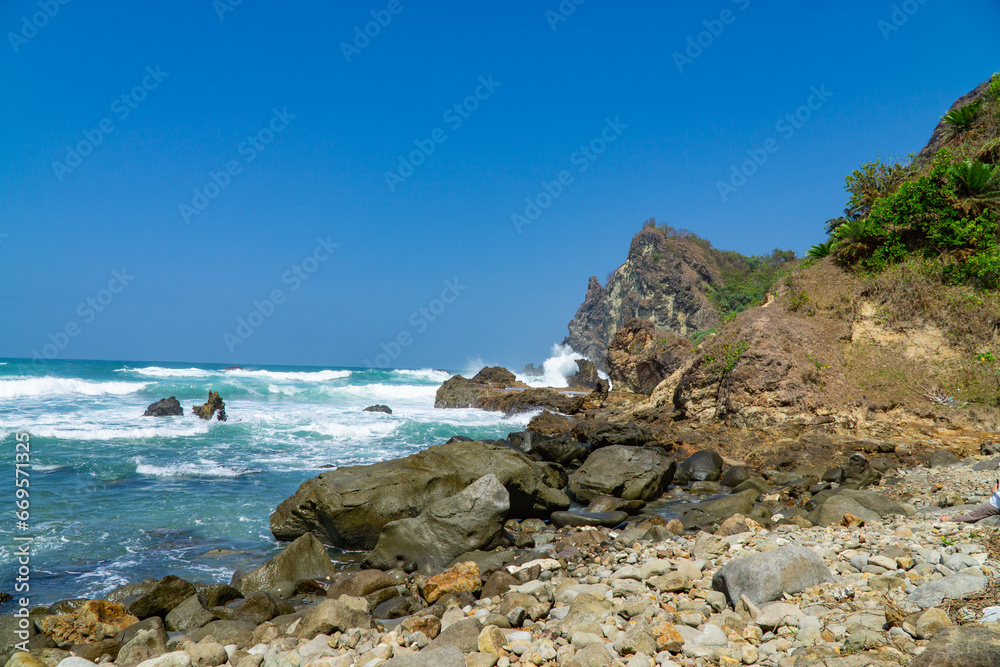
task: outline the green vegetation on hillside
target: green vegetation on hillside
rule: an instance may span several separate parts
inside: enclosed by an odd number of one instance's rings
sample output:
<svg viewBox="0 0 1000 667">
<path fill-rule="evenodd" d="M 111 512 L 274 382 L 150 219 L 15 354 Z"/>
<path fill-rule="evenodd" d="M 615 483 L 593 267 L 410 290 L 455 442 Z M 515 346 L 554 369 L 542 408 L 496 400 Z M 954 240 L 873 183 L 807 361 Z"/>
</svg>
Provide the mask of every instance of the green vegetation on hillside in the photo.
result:
<svg viewBox="0 0 1000 667">
<path fill-rule="evenodd" d="M 916 257 L 935 265 L 942 283 L 954 285 L 964 284 L 985 289 L 1000 289 L 1000 168 L 997 164 L 1000 129 L 1000 75 L 994 75 L 988 92 L 978 100 L 950 111 L 943 118 L 951 133 L 933 160 L 903 164 L 885 163 L 879 159 L 863 164 L 846 178 L 846 188 L 851 195 L 842 217 L 828 221 L 829 240 L 809 250 L 809 259 L 819 259 L 831 253 L 843 264 L 866 273 L 877 274 L 896 264 Z"/>
</svg>

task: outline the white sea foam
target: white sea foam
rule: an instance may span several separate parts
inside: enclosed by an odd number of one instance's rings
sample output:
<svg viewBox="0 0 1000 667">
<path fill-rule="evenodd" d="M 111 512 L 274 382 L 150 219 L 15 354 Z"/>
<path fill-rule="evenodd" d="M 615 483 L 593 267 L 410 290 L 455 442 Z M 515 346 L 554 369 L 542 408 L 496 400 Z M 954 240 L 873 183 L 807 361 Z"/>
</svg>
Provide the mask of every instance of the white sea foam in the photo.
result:
<svg viewBox="0 0 1000 667">
<path fill-rule="evenodd" d="M 328 370 L 304 372 L 293 372 L 258 370 L 232 370 L 225 374 L 239 377 L 258 378 L 278 381 L 323 382 L 346 378 L 352 376 L 352 371 L 344 370 Z"/>
<path fill-rule="evenodd" d="M 95 441 L 142 439 L 158 437 L 183 437 L 207 434 L 212 423 L 200 420 L 172 421 L 151 426 L 136 427 L 124 425 L 115 426 L 103 424 L 39 425 L 30 427 L 30 432 L 38 437 L 55 438 L 70 440 Z"/>
<path fill-rule="evenodd" d="M 403 369 L 392 370 L 392 374 L 408 378 L 441 382 L 451 377 L 451 373 L 442 370 L 424 369 L 415 370 Z"/>
<path fill-rule="evenodd" d="M 136 464 L 136 474 L 160 477 L 186 477 L 193 476 L 227 478 L 233 478 L 256 473 L 261 471 L 255 470 L 239 470 L 219 465 L 210 461 L 202 460 L 198 463 L 184 463 L 162 466 L 144 463 L 142 459 L 137 457 L 135 460 Z"/>
<path fill-rule="evenodd" d="M 124 395 L 138 392 L 146 387 L 148 383 L 115 381 L 107 382 L 95 382 L 71 378 L 58 378 L 49 376 L 41 377 L 21 377 L 0 380 L 0 398 L 13 398 L 56 395 L 70 395 L 75 394 L 92 396 L 111 395 Z"/>
<path fill-rule="evenodd" d="M 148 367 L 131 369 L 129 368 L 117 369 L 118 372 L 130 372 L 149 377 L 164 378 L 187 377 L 206 377 L 217 373 L 217 371 L 213 371 L 191 367 L 192 368 L 178 369 L 152 366 Z"/>
<path fill-rule="evenodd" d="M 373 438 L 384 437 L 394 432 L 399 427 L 399 422 L 383 421 L 371 423 L 345 423 L 333 421 L 329 422 L 315 422 L 302 428 L 302 430 L 314 432 L 340 439 L 359 442 L 367 442 Z"/>
<path fill-rule="evenodd" d="M 518 374 L 516 378 L 532 386 L 543 387 L 568 387 L 568 378 L 578 372 L 577 360 L 586 358 L 581 354 L 575 351 L 568 345 L 558 343 L 553 345 L 550 357 L 544 361 L 542 368 L 543 372 L 541 376 L 526 376 Z"/>
</svg>

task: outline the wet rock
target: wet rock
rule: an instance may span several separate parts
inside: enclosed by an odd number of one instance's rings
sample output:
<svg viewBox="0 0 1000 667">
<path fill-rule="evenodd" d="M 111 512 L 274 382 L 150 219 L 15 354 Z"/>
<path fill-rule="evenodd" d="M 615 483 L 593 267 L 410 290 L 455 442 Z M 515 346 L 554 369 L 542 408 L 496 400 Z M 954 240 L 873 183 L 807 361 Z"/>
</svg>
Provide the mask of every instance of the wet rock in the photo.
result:
<svg viewBox="0 0 1000 667">
<path fill-rule="evenodd" d="M 577 368 L 577 372 L 572 375 L 567 377 L 568 387 L 573 388 L 592 390 L 596 387 L 600 378 L 594 365 L 589 359 L 576 359 Z"/>
<path fill-rule="evenodd" d="M 720 482 L 723 486 L 731 488 L 735 487 L 749 479 L 751 475 L 748 469 L 744 466 L 732 466 L 721 477 Z"/>
<path fill-rule="evenodd" d="M 218 393 L 210 390 L 208 396 L 208 401 L 200 406 L 192 406 L 192 412 L 204 420 L 211 420 L 214 414 L 219 421 L 227 421 L 227 416 L 225 410 L 225 404 Z"/>
<path fill-rule="evenodd" d="M 313 535 L 307 533 L 297 538 L 281 552 L 250 573 L 238 573 L 234 574 L 231 584 L 245 595 L 258 591 L 269 590 L 282 581 L 293 581 L 326 577 L 336 575 L 336 570 L 330 559 L 325 546 Z"/>
<path fill-rule="evenodd" d="M 376 412 L 388 414 L 393 414 L 392 410 L 388 405 L 377 404 L 366 407 L 362 411 L 371 412 Z"/>
<path fill-rule="evenodd" d="M 599 495 L 609 495 L 628 500 L 648 500 L 658 497 L 671 482 L 676 468 L 675 461 L 654 448 L 617 446 L 613 445 L 594 450 L 581 467 L 570 475 L 568 489 L 579 501 L 586 502 Z"/>
<path fill-rule="evenodd" d="M 679 463 L 675 475 L 675 483 L 684 484 L 693 481 L 719 481 L 724 460 L 719 454 L 710 450 L 701 450 Z"/>
<path fill-rule="evenodd" d="M 415 563 L 418 571 L 428 576 L 445 568 L 461 553 L 478 549 L 491 549 L 506 543 L 506 534 L 503 528 L 509 508 L 510 496 L 495 475 L 490 474 L 479 479 L 457 494 L 434 502 L 416 517 L 389 522 L 384 527 L 375 548 L 365 558 L 365 564 L 384 570 Z"/>
<path fill-rule="evenodd" d="M 561 491 L 548 485 L 550 470 L 509 446 L 480 442 L 455 442 L 433 447 L 405 458 L 364 466 L 345 466 L 306 481 L 293 496 L 281 503 L 271 518 L 271 531 L 280 539 L 293 539 L 306 532 L 312 532 L 328 544 L 350 549 L 370 549 L 374 547 L 384 526 L 391 521 L 415 516 L 436 500 L 455 495 L 484 475 L 495 474 L 510 496 L 510 516 L 521 519 L 533 516 L 548 517 L 551 512 L 568 508 L 570 499 Z"/>
<path fill-rule="evenodd" d="M 724 593 L 731 606 L 735 605 L 743 594 L 756 606 L 780 598 L 783 593 L 795 593 L 820 583 L 834 580 L 833 575 L 812 549 L 795 545 L 781 547 L 729 562 L 717 571 L 712 580 L 713 589 Z"/>
<path fill-rule="evenodd" d="M 169 612 L 196 593 L 194 585 L 175 576 L 169 575 L 160 580 L 146 593 L 140 596 L 128 605 L 128 612 L 139 619 L 143 619 L 153 616 L 165 617 Z"/>
<path fill-rule="evenodd" d="M 162 399 L 149 405 L 142 416 L 152 416 L 156 417 L 169 416 L 179 416 L 183 415 L 183 408 L 174 396 L 168 398 Z"/>
</svg>

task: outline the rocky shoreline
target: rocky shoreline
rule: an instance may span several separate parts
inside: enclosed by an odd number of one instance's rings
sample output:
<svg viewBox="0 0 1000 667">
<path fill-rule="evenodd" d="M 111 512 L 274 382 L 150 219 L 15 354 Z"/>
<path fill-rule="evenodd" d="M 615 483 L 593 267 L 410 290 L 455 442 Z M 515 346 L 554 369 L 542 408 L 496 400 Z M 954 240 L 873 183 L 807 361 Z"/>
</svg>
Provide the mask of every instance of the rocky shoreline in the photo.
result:
<svg viewBox="0 0 1000 667">
<path fill-rule="evenodd" d="M 986 478 L 997 474 L 999 444 L 988 442 L 964 460 L 941 448 L 917 466 L 856 453 L 835 467 L 802 464 L 783 470 L 730 465 L 712 450 L 699 451 L 679 461 L 671 446 L 636 424 L 592 424 L 554 436 L 530 429 L 489 444 L 457 438 L 405 459 L 331 471 L 307 483 L 271 517 L 276 536 L 293 540 L 282 552 L 251 572 L 235 574 L 230 584 L 196 584 L 172 576 L 120 586 L 101 600 L 68 600 L 33 610 L 20 638 L 21 619 L 0 616 L 0 657 L 10 667 L 80 667 L 113 663 L 122 667 L 273 667 L 565 665 L 569 666 L 738 665 L 995 665 L 1000 651 L 1000 618 L 995 577 L 1000 566 L 1000 540 L 981 524 L 972 527 L 936 520 L 987 498 Z M 358 571 L 344 573 L 331 561 L 324 543 L 369 550 Z"/>
</svg>

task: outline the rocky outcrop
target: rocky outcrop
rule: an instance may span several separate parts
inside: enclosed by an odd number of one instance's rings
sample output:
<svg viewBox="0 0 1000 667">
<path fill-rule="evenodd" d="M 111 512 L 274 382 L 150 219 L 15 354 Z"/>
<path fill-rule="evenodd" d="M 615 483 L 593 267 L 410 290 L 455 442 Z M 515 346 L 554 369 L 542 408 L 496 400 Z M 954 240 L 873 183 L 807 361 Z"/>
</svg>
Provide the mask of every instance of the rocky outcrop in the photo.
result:
<svg viewBox="0 0 1000 667">
<path fill-rule="evenodd" d="M 142 416 L 152 416 L 156 417 L 167 416 L 179 416 L 183 415 L 183 409 L 179 402 L 175 397 L 171 397 L 160 400 L 149 405 Z"/>
<path fill-rule="evenodd" d="M 575 350 L 593 361 L 599 369 L 605 370 L 609 343 L 616 332 L 633 318 L 649 321 L 659 328 L 682 336 L 719 325 L 721 317 L 706 295 L 708 288 L 721 280 L 721 274 L 714 261 L 700 245 L 688 239 L 671 238 L 658 228 L 646 227 L 633 238 L 626 261 L 610 276 L 607 286 L 602 286 L 596 277 L 590 277 L 585 299 L 569 326 L 569 335 L 565 342 Z"/>
<path fill-rule="evenodd" d="M 595 365 L 589 359 L 580 359 L 576 360 L 578 371 L 567 378 L 568 386 L 574 389 L 581 389 L 592 390 L 596 388 L 600 379 Z"/>
<path fill-rule="evenodd" d="M 389 406 L 380 404 L 369 406 L 363 409 L 363 411 L 370 412 L 376 412 L 388 414 L 393 414 L 392 410 Z"/>
<path fill-rule="evenodd" d="M 570 500 L 562 491 L 550 485 L 551 471 L 543 464 L 534 462 L 523 453 L 507 445 L 474 441 L 459 442 L 435 446 L 404 458 L 363 466 L 342 467 L 306 481 L 293 496 L 281 503 L 271 517 L 271 530 L 278 539 L 290 540 L 310 532 L 324 542 L 341 548 L 370 550 L 375 546 L 382 529 L 388 522 L 416 516 L 434 501 L 454 495 L 484 475 L 493 473 L 510 494 L 510 512 L 513 517 L 548 517 L 552 511 L 566 509 Z"/>
<path fill-rule="evenodd" d="M 192 412 L 204 420 L 211 420 L 214 414 L 219 421 L 227 421 L 227 415 L 225 409 L 225 404 L 218 393 L 211 390 L 210 389 L 207 402 L 200 406 L 192 406 Z"/>
<path fill-rule="evenodd" d="M 955 127 L 943 121 L 938 122 L 929 141 L 917 156 L 917 163 L 926 163 L 933 159 L 939 150 L 949 145 L 951 139 L 956 138 Z M 956 100 L 949 109 L 949 111 L 981 100 L 988 92 L 990 85 L 990 81 L 985 81 L 969 92 Z"/>
<path fill-rule="evenodd" d="M 532 388 L 516 379 L 512 373 L 500 367 L 483 368 L 472 380 L 457 374 L 444 382 L 435 393 L 435 408 L 473 408 L 515 414 L 541 409 L 570 414 L 577 412 L 584 406 L 585 397 L 549 388 Z"/>
<path fill-rule="evenodd" d="M 665 331 L 657 331 L 652 321 L 631 319 L 613 335 L 608 348 L 606 367 L 609 376 L 616 390 L 623 390 L 650 395 L 658 384 L 668 377 L 684 363 L 692 354 L 690 341 Z"/>
<path fill-rule="evenodd" d="M 479 549 L 489 550 L 507 542 L 503 529 L 510 504 L 509 493 L 493 474 L 484 476 L 453 496 L 435 501 L 416 517 L 389 522 L 383 528 L 374 549 L 364 559 L 368 566 L 384 570 L 399 568 L 409 571 L 415 570 L 425 575 L 435 574 L 445 569 L 461 554 Z"/>
</svg>

